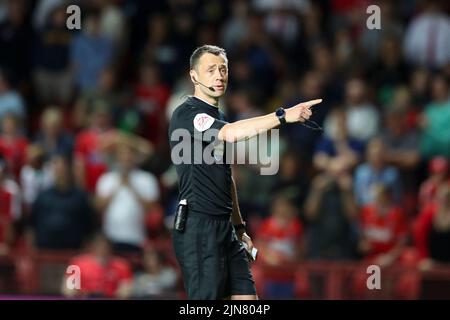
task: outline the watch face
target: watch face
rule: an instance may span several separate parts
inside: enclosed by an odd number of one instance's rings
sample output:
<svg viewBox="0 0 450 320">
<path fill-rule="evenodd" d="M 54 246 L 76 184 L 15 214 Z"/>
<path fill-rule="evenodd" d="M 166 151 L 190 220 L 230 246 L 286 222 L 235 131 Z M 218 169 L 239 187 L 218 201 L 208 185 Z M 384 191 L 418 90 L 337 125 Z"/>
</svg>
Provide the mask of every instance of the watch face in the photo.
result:
<svg viewBox="0 0 450 320">
<path fill-rule="evenodd" d="M 277 109 L 276 111 L 276 115 L 279 116 L 283 116 L 285 114 L 285 110 L 280 108 L 281 109 Z"/>
</svg>

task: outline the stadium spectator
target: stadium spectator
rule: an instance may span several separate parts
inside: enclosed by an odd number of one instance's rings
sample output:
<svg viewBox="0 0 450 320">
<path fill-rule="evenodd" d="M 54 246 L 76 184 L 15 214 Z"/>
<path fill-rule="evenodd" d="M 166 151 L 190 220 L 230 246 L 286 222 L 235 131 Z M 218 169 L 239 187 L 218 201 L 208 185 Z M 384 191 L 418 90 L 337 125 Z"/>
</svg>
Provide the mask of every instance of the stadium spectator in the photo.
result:
<svg viewBox="0 0 450 320">
<path fill-rule="evenodd" d="M 2 118 L 1 126 L 0 139 L 0 152 L 4 157 L 8 165 L 9 172 L 14 176 L 14 179 L 18 179 L 20 174 L 20 170 L 25 163 L 26 157 L 26 150 L 29 142 L 27 138 L 21 132 L 18 118 L 12 114 L 8 114 Z"/>
<path fill-rule="evenodd" d="M 324 174 L 317 175 L 313 180 L 310 192 L 306 200 L 304 212 L 307 223 L 306 227 L 307 241 L 307 251 L 306 258 L 311 259 L 342 260 L 350 260 L 356 258 L 357 233 L 356 226 L 357 209 L 353 198 L 351 177 L 348 173 L 344 173 L 337 178 Z"/>
<path fill-rule="evenodd" d="M 419 158 L 418 147 L 419 137 L 417 132 L 413 129 L 408 129 L 407 116 L 407 111 L 396 107 L 385 112 L 385 124 L 383 128 L 383 132 L 379 135 L 386 149 L 386 160 L 388 163 L 397 167 L 403 171 L 411 172 L 419 164 L 420 156 Z"/>
<path fill-rule="evenodd" d="M 32 206 L 29 221 L 29 228 L 27 239 L 31 248 L 42 249 L 65 250 L 75 250 L 80 249 L 92 231 L 94 226 L 94 212 L 89 200 L 88 194 L 74 186 L 69 161 L 63 155 L 57 155 L 52 158 L 52 165 L 54 180 L 54 185 L 39 194 Z"/>
<path fill-rule="evenodd" d="M 450 104 L 449 85 L 448 80 L 444 74 L 438 74 L 433 77 L 431 90 L 432 100 L 426 106 L 421 119 L 420 124 L 422 130 L 420 140 L 420 153 L 423 158 L 428 159 L 434 156 L 440 155 L 450 159 L 450 126 L 448 125 L 450 122 Z"/>
<path fill-rule="evenodd" d="M 385 36 L 382 40 L 380 50 L 379 59 L 374 63 L 370 72 L 371 76 L 371 82 L 377 90 L 377 95 L 381 102 L 385 102 L 388 95 L 393 91 L 395 86 L 405 82 L 408 78 L 409 69 L 405 62 L 401 58 L 401 48 L 398 37 L 391 35 L 393 36 Z"/>
<path fill-rule="evenodd" d="M 111 67 L 105 67 L 100 73 L 97 86 L 87 89 L 85 92 L 81 93 L 75 103 L 75 107 L 73 113 L 73 124 L 76 129 L 85 129 L 89 124 L 89 118 L 90 114 L 97 104 L 103 103 L 115 119 L 119 108 L 124 102 L 124 98 L 121 94 L 120 90 L 118 90 L 117 71 Z"/>
<path fill-rule="evenodd" d="M 420 214 L 414 222 L 413 227 L 413 234 L 415 245 L 419 253 L 421 258 L 429 259 L 427 264 L 435 262 L 450 263 L 448 248 L 449 243 L 450 213 L 450 186 L 446 184 L 440 186 L 437 192 L 436 202 L 431 204 L 423 209 Z"/>
<path fill-rule="evenodd" d="M 139 111 L 144 115 L 146 127 L 144 136 L 149 139 L 151 143 L 157 146 L 161 144 L 163 139 L 166 135 L 167 124 L 165 120 L 165 110 L 167 102 L 170 96 L 170 90 L 168 86 L 161 82 L 159 69 L 155 64 L 143 63 L 140 67 L 140 75 L 139 82 L 135 87 L 136 104 Z"/>
<path fill-rule="evenodd" d="M 439 0 L 433 0 L 429 1 L 423 1 L 424 8 L 423 12 L 412 19 L 407 27 L 404 39 L 404 52 L 406 60 L 412 63 L 426 66 L 436 68 L 443 66 L 450 62 L 450 19 L 446 13 L 442 11 Z"/>
<path fill-rule="evenodd" d="M 126 21 L 125 13 L 118 5 L 116 1 L 110 0 L 96 0 L 93 4 L 100 12 L 99 19 L 100 29 L 100 33 L 111 40 L 116 50 L 120 53 L 122 53 L 126 44 L 126 36 L 128 33 L 128 27 Z"/>
<path fill-rule="evenodd" d="M 385 146 L 385 154 L 387 163 L 398 168 L 404 192 L 404 206 L 408 214 L 415 214 L 417 206 L 418 176 L 418 169 L 420 162 L 420 156 L 418 151 L 419 135 L 415 128 L 408 128 L 408 112 L 398 104 L 391 109 L 385 112 L 385 122 L 380 138 Z"/>
<path fill-rule="evenodd" d="M 8 1 L 2 3 L 5 7 L 6 18 L 0 24 L 0 68 L 7 68 L 10 74 L 12 82 L 19 87 L 23 87 L 27 86 L 27 82 L 30 72 L 32 57 L 30 53 L 33 37 L 29 23 L 28 14 L 31 4 L 27 1 L 22 0 Z M 17 97 L 7 97 L 12 100 Z"/>
<path fill-rule="evenodd" d="M 71 289 L 66 283 L 71 280 L 66 276 L 64 277 L 61 290 L 64 296 L 69 297 L 108 298 L 125 298 L 132 281 L 132 272 L 131 267 L 126 260 L 113 255 L 111 245 L 108 239 L 102 233 L 96 233 L 90 243 L 88 253 L 77 255 L 70 260 L 69 265 L 78 267 L 80 278 L 79 280 L 80 288 Z"/>
<path fill-rule="evenodd" d="M 347 126 L 347 117 L 345 111 L 339 108 L 335 108 L 330 114 L 326 120 L 326 128 L 328 129 L 323 137 L 317 143 L 313 159 L 313 163 L 316 169 L 331 175 L 338 175 L 343 172 L 350 172 L 360 161 L 364 151 L 364 146 L 363 142 L 349 136 Z"/>
<path fill-rule="evenodd" d="M 15 233 L 15 222 L 21 218 L 21 196 L 19 186 L 11 179 L 7 178 L 7 163 L 0 153 L 0 256 L 8 254 L 11 250 L 17 236 Z"/>
<path fill-rule="evenodd" d="M 284 196 L 280 195 L 273 200 L 271 214 L 268 218 L 263 220 L 255 235 L 255 241 L 261 253 L 260 255 L 263 262 L 268 264 L 280 266 L 288 262 L 294 262 L 299 261 L 302 256 L 304 244 L 303 239 L 304 233 L 303 226 L 298 217 L 298 211 L 292 202 Z"/>
<path fill-rule="evenodd" d="M 347 122 L 348 130 L 350 137 L 367 142 L 378 133 L 380 121 L 380 116 L 378 111 L 368 100 L 367 85 L 361 78 L 350 78 L 346 84 L 346 102 Z"/>
<path fill-rule="evenodd" d="M 76 87 L 82 92 L 96 86 L 101 72 L 105 68 L 112 64 L 115 57 L 115 50 L 112 41 L 101 32 L 100 25 L 100 14 L 98 10 L 93 10 L 83 18 L 84 24 L 81 33 L 74 38 L 70 51 L 70 57 L 74 73 Z"/>
<path fill-rule="evenodd" d="M 373 197 L 373 201 L 367 205 L 361 208 L 359 215 L 359 221 L 361 236 L 359 247 L 361 252 L 369 262 L 372 262 L 380 266 L 387 266 L 395 262 L 401 254 L 406 244 L 408 229 L 406 217 L 404 210 L 391 201 L 391 191 L 387 186 L 380 184 L 372 184 Z"/>
<path fill-rule="evenodd" d="M 304 162 L 300 158 L 296 152 L 288 151 L 282 155 L 280 166 L 280 171 L 275 178 L 269 194 L 280 194 L 289 199 L 296 208 L 302 208 L 309 189 L 309 178 L 305 172 L 306 166 Z"/>
<path fill-rule="evenodd" d="M 132 284 L 130 288 L 131 290 L 130 297 L 137 299 L 172 299 L 177 298 L 177 289 L 179 278 L 179 276 L 176 270 L 165 262 L 163 254 L 152 248 L 147 248 L 144 253 L 143 260 L 143 269 L 135 273 L 134 275 Z"/>
<path fill-rule="evenodd" d="M 19 118 L 19 119 L 24 120 L 26 116 L 25 102 L 19 92 L 18 92 L 12 88 L 9 80 L 8 80 L 4 70 L 0 70 L 0 122 L 2 122 L 4 117 L 9 114 L 12 114 Z"/>
<path fill-rule="evenodd" d="M 62 111 L 56 107 L 48 107 L 42 113 L 40 121 L 40 131 L 35 136 L 34 143 L 42 148 L 44 155 L 44 160 L 47 161 L 53 156 L 51 155 L 60 154 L 64 155 L 68 158 L 71 158 L 73 154 L 74 142 L 73 135 L 64 126 Z"/>
<path fill-rule="evenodd" d="M 66 5 L 61 5 L 56 7 L 50 12 L 50 16 L 43 29 L 38 32 L 34 47 L 34 80 L 35 90 L 39 103 L 43 105 L 51 103 L 67 104 L 72 96 L 73 86 L 73 76 L 70 67 L 70 59 L 69 55 L 73 32 L 66 27 Z"/>
<path fill-rule="evenodd" d="M 100 176 L 108 170 L 108 159 L 109 153 L 106 147 L 114 137 L 114 131 L 111 125 L 111 115 L 108 106 L 101 102 L 96 102 L 90 113 L 89 127 L 79 132 L 75 139 L 74 152 L 75 161 L 74 166 L 76 183 L 79 187 L 84 188 L 89 192 L 94 192 L 97 181 Z"/>
<path fill-rule="evenodd" d="M 440 156 L 432 158 L 429 162 L 428 168 L 429 176 L 420 186 L 419 193 L 419 203 L 421 210 L 435 203 L 437 194 L 437 190 L 443 185 L 447 183 L 450 184 L 450 180 L 448 178 L 449 165 L 449 161 L 443 157 Z"/>
<path fill-rule="evenodd" d="M 169 18 L 166 14 L 160 13 L 156 13 L 148 19 L 147 32 L 148 33 L 144 48 L 142 50 L 142 55 L 140 58 L 141 61 L 153 61 L 158 65 L 160 69 L 166 71 L 161 74 L 162 81 L 173 86 L 177 82 L 178 71 L 180 63 L 176 46 L 170 34 L 169 25 Z"/>
<path fill-rule="evenodd" d="M 383 142 L 378 138 L 374 138 L 369 143 L 366 150 L 366 162 L 360 165 L 356 169 L 354 179 L 354 193 L 358 205 L 363 206 L 373 202 L 373 185 L 380 183 L 387 186 L 392 194 L 392 200 L 397 204 L 401 204 L 403 197 L 401 182 L 398 170 L 396 167 L 388 165 L 386 162 L 386 151 Z"/>
<path fill-rule="evenodd" d="M 137 169 L 137 163 L 136 150 L 127 145 L 122 145 L 117 148 L 116 153 L 117 162 L 114 170 L 104 174 L 99 178 L 96 188 L 96 201 L 97 209 L 103 214 L 103 228 L 106 235 L 111 240 L 115 254 L 133 253 L 142 253 L 142 248 L 146 239 L 146 235 L 145 224 L 146 216 L 154 207 L 159 198 L 159 188 L 157 179 L 150 173 Z"/>
<path fill-rule="evenodd" d="M 20 174 L 20 184 L 23 194 L 23 201 L 27 214 L 39 194 L 53 185 L 53 174 L 49 162 L 45 161 L 44 152 L 42 148 L 38 145 L 32 144 L 27 147 L 26 156 L 26 163 L 22 168 Z"/>
</svg>

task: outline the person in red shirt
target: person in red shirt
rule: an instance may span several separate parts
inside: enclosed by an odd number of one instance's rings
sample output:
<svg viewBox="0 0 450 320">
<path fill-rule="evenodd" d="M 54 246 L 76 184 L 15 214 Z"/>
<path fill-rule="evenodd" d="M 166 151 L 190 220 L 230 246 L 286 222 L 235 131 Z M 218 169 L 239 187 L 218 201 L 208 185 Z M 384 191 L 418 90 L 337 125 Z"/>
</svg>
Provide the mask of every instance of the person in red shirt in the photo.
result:
<svg viewBox="0 0 450 320">
<path fill-rule="evenodd" d="M 281 265 L 286 262 L 295 262 L 300 258 L 302 246 L 303 230 L 303 225 L 296 215 L 296 210 L 292 203 L 285 197 L 279 196 L 274 201 L 272 209 L 272 215 L 264 220 L 261 224 L 256 235 L 256 242 L 261 252 L 260 257 L 261 261 L 273 265 Z"/>
<path fill-rule="evenodd" d="M 450 185 L 450 181 L 447 179 L 449 166 L 449 163 L 447 159 L 441 156 L 438 156 L 429 161 L 429 173 L 430 175 L 427 180 L 422 183 L 420 187 L 419 194 L 419 200 L 420 208 L 424 209 L 428 207 L 434 203 L 436 199 L 437 190 L 441 185 L 446 183 Z"/>
<path fill-rule="evenodd" d="M 105 105 L 99 103 L 92 109 L 90 120 L 91 122 L 89 127 L 79 133 L 76 138 L 74 151 L 75 159 L 75 177 L 78 185 L 88 191 L 94 193 L 96 184 L 99 177 L 108 170 L 107 158 L 108 154 L 104 146 L 110 135 L 108 134 L 114 132 L 110 126 L 111 118 L 109 110 Z"/>
<path fill-rule="evenodd" d="M 2 120 L 1 126 L 0 143 L 0 154 L 2 154 L 6 160 L 9 171 L 17 180 L 19 176 L 21 168 L 25 164 L 26 158 L 26 150 L 28 145 L 28 141 L 20 132 L 19 121 L 17 117 L 11 114 L 7 114 Z"/>
<path fill-rule="evenodd" d="M 133 276 L 130 264 L 126 260 L 112 255 L 112 250 L 111 243 L 103 234 L 99 233 L 94 236 L 89 253 L 79 255 L 71 259 L 68 265 L 74 266 L 79 268 L 80 282 L 79 280 L 80 288 L 71 289 L 68 283 L 72 280 L 70 275 L 65 275 L 61 290 L 66 297 L 88 297 L 111 298 L 127 298 L 126 293 L 130 291 Z"/>
<path fill-rule="evenodd" d="M 0 153 L 0 256 L 7 255 L 10 251 L 14 241 L 14 223 L 20 216 L 20 197 L 18 185 L 11 179 L 7 179 L 5 175 L 6 171 L 6 162 Z"/>
<path fill-rule="evenodd" d="M 170 91 L 169 87 L 161 82 L 158 70 L 156 66 L 148 63 L 143 63 L 140 68 L 140 78 L 138 83 L 135 88 L 135 94 L 136 96 L 138 109 L 145 115 L 146 131 L 143 135 L 152 142 L 155 146 L 159 146 L 163 143 L 165 143 L 166 131 L 166 108 L 167 102 L 170 96 Z"/>
<path fill-rule="evenodd" d="M 359 220 L 362 235 L 362 239 L 359 246 L 361 251 L 366 257 L 367 260 L 381 266 L 386 266 L 391 264 L 396 261 L 403 251 L 407 238 L 408 228 L 405 214 L 402 208 L 393 204 L 390 198 L 389 188 L 381 184 L 376 184 L 373 189 L 374 195 L 374 201 L 361 209 Z"/>
<path fill-rule="evenodd" d="M 432 256 L 430 250 L 430 236 L 432 231 L 436 231 L 438 230 L 442 232 L 449 229 L 448 225 L 450 224 L 449 220 L 450 214 L 450 186 L 446 184 L 440 186 L 437 192 L 436 201 L 425 207 L 413 223 L 413 237 L 416 249 L 418 250 L 420 258 L 429 261 L 423 261 L 427 264 L 430 264 L 431 260 L 429 258 Z"/>
</svg>

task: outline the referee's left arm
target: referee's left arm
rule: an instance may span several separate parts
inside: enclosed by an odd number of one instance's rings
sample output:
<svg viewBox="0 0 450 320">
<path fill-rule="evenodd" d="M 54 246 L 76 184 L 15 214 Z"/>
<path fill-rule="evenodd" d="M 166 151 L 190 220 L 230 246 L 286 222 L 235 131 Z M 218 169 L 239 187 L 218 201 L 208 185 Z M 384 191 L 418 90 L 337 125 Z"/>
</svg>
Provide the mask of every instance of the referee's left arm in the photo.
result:
<svg viewBox="0 0 450 320">
<path fill-rule="evenodd" d="M 239 206 L 237 194 L 237 191 L 234 179 L 231 176 L 231 193 L 233 205 L 232 211 L 231 220 L 234 226 L 240 226 L 236 229 L 236 233 L 237 235 L 239 240 L 245 242 L 248 246 L 250 251 L 254 247 L 251 239 L 246 232 L 244 221 L 243 221 Z"/>
</svg>

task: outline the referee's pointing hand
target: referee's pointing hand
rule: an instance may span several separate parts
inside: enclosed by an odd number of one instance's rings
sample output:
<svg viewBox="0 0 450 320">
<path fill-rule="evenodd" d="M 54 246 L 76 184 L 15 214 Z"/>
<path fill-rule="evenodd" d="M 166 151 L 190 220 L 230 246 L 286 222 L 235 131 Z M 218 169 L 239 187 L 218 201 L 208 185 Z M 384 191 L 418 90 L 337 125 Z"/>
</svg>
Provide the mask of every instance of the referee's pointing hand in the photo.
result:
<svg viewBox="0 0 450 320">
<path fill-rule="evenodd" d="M 286 109 L 286 122 L 289 123 L 299 122 L 303 122 L 306 120 L 304 119 L 309 119 L 312 114 L 311 107 L 322 102 L 322 99 L 314 99 L 316 100 L 312 100 L 305 102 L 300 103 L 290 108 Z"/>
</svg>

